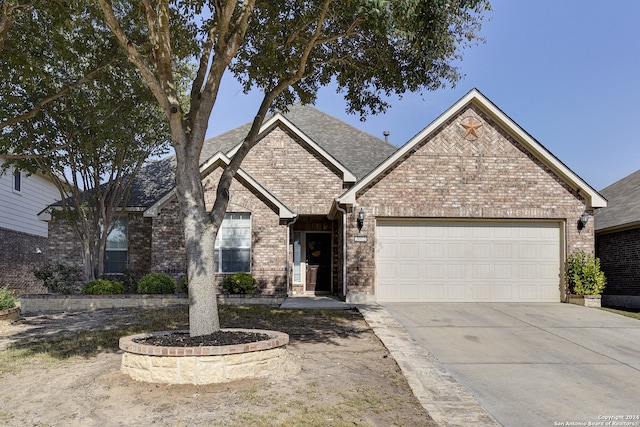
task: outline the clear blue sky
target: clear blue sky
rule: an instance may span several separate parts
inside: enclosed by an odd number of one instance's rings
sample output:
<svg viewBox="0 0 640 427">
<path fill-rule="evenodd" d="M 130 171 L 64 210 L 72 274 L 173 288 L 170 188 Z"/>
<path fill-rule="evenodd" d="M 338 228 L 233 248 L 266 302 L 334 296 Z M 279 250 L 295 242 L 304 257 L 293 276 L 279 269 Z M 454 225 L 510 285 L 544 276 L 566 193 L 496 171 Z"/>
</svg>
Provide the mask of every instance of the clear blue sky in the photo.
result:
<svg viewBox="0 0 640 427">
<path fill-rule="evenodd" d="M 485 22 L 481 33 L 487 43 L 466 49 L 460 67 L 466 77 L 453 88 L 419 94 L 407 94 L 401 100 L 390 98 L 392 107 L 386 114 L 369 117 L 363 124 L 357 116 L 345 114 L 345 101 L 331 88 L 322 89 L 315 107 L 383 139 L 383 130 L 389 130 L 391 143 L 401 146 L 475 86 L 524 129 L 595 189 L 600 190 L 640 168 L 640 0 L 597 1 L 593 0 L 492 0 L 491 21 Z M 259 100 L 258 94 L 244 95 L 231 78 L 226 78 L 210 122 L 208 138 L 250 121 L 255 114 Z"/>
</svg>

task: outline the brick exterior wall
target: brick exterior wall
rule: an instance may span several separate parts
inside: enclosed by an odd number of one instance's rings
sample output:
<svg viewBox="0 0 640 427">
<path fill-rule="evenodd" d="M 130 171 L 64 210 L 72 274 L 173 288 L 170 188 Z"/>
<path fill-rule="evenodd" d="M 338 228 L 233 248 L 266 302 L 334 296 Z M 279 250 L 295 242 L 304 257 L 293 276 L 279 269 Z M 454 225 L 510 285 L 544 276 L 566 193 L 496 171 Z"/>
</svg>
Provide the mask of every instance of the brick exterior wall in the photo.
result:
<svg viewBox="0 0 640 427">
<path fill-rule="evenodd" d="M 137 281 L 143 276 L 151 271 L 151 259 L 152 255 L 151 250 L 152 228 L 153 223 L 151 218 L 147 218 L 143 217 L 142 213 L 128 214 L 128 269 L 131 276 Z"/>
<path fill-rule="evenodd" d="M 47 291 L 36 278 L 33 274 L 34 270 L 41 267 L 46 263 L 47 255 L 47 238 L 33 235 L 11 230 L 0 228 L 0 287 L 6 286 L 20 294 L 35 293 L 43 293 Z M 37 253 L 39 249 L 42 253 Z"/>
<path fill-rule="evenodd" d="M 48 242 L 48 261 L 51 265 L 59 263 L 71 267 L 78 267 L 81 272 L 83 267 L 82 254 L 82 247 L 78 239 L 76 234 L 70 224 L 67 221 L 53 218 L 49 221 L 48 226 L 49 237 Z"/>
<path fill-rule="evenodd" d="M 302 215 L 321 215 L 326 216 L 331 208 L 334 199 L 344 192 L 342 179 L 335 170 L 330 169 L 330 165 L 321 159 L 313 155 L 296 141 L 291 134 L 280 128 L 276 128 L 259 142 L 247 156 L 241 167 L 246 171 L 293 211 Z"/>
<path fill-rule="evenodd" d="M 601 267 L 604 272 L 607 279 L 607 285 L 604 292 L 605 295 L 627 295 L 640 296 L 640 228 L 633 229 L 612 233 L 596 235 L 596 254 L 600 259 L 601 263 Z"/>
<path fill-rule="evenodd" d="M 565 249 L 567 253 L 583 250 L 592 253 L 594 247 L 593 220 L 579 233 L 576 224 L 585 208 L 584 199 L 562 181 L 479 109 L 470 107 L 452 118 L 430 139 L 416 146 L 414 152 L 398 164 L 382 178 L 358 194 L 357 205 L 348 217 L 348 288 L 350 293 L 365 295 L 375 293 L 375 218 L 387 217 L 497 219 L 539 219 L 560 221 L 566 223 Z M 361 206 L 367 218 L 362 233 L 369 235 L 368 243 L 353 243 L 356 232 L 356 218 Z M 461 122 L 467 123 L 470 118 L 481 125 L 477 137 L 469 135 L 465 138 Z"/>
<path fill-rule="evenodd" d="M 159 216 L 153 219 L 151 243 L 151 264 L 150 268 L 151 272 L 170 274 L 175 280 L 179 280 L 187 275 L 187 268 L 185 243 L 180 216 L 178 201 L 174 199 L 167 206 L 163 208 Z"/>
</svg>

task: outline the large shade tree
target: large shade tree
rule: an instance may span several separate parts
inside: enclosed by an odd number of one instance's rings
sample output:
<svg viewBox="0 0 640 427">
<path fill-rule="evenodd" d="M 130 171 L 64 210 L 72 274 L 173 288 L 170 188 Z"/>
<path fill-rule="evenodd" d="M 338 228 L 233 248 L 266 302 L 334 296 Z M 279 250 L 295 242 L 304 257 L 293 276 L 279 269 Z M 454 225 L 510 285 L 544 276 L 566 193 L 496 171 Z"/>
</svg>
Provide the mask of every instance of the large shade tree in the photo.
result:
<svg viewBox="0 0 640 427">
<path fill-rule="evenodd" d="M 132 182 L 143 163 L 149 156 L 165 153 L 169 139 L 168 126 L 153 96 L 135 68 L 121 55 L 116 55 L 118 45 L 109 29 L 89 17 L 98 15 L 94 3 L 81 0 L 67 3 L 62 2 L 40 3 L 16 9 L 12 28 L 4 37 L 4 50 L 0 61 L 0 111 L 5 119 L 0 130 L 0 157 L 5 169 L 10 166 L 33 173 L 40 172 L 49 177 L 59 190 L 61 201 L 54 211 L 55 216 L 68 222 L 78 236 L 82 249 L 84 280 L 89 281 L 100 277 L 104 271 L 104 254 L 108 235 L 120 208 L 126 202 Z M 74 83 L 70 91 L 69 76 Z"/>
<path fill-rule="evenodd" d="M 284 109 L 293 102 L 313 103 L 320 87 L 333 82 L 344 95 L 348 111 L 364 115 L 383 112 L 388 106 L 384 97 L 409 91 L 432 90 L 457 81 L 461 77 L 456 65 L 463 47 L 477 40 L 484 12 L 490 7 L 486 0 L 141 0 L 95 0 L 100 4 L 105 21 L 118 39 L 129 60 L 136 66 L 154 95 L 169 124 L 177 162 L 176 185 L 186 243 L 190 294 L 190 334 L 194 336 L 210 334 L 220 328 L 213 279 L 214 241 L 227 207 L 231 182 L 242 162 L 256 142 L 260 127 L 270 109 Z M 221 176 L 212 210 L 206 209 L 199 171 L 199 158 L 211 114 L 225 71 L 231 71 L 243 84 L 246 90 L 262 90 L 263 96 L 248 134 Z M 188 102 L 181 103 L 174 67 L 175 59 L 190 57 L 199 65 L 189 88 Z M 143 41 L 135 41 L 132 31 L 143 32 L 147 38 Z"/>
<path fill-rule="evenodd" d="M 46 105 L 62 98 L 85 83 L 94 79 L 98 73 L 113 62 L 115 55 L 115 44 L 104 36 L 104 26 L 94 26 L 95 21 L 89 17 L 96 15 L 88 8 L 92 3 L 86 0 L 5 0 L 0 5 L 0 105 L 0 130 L 36 116 Z"/>
</svg>

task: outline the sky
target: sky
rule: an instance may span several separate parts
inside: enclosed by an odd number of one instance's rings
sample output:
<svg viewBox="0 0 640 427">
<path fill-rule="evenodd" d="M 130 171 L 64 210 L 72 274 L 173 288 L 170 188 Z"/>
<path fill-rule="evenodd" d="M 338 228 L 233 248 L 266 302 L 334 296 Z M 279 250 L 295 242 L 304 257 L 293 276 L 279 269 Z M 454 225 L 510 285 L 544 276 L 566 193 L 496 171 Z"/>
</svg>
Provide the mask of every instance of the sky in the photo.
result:
<svg viewBox="0 0 640 427">
<path fill-rule="evenodd" d="M 596 190 L 600 190 L 640 169 L 640 0 L 614 0 L 607 2 L 591 0 L 493 0 L 480 34 L 487 42 L 463 50 L 463 59 L 459 66 L 465 77 L 452 88 L 388 98 L 391 108 L 384 114 L 368 117 L 364 123 L 356 116 L 345 113 L 346 103 L 333 87 L 322 88 L 315 107 L 383 139 L 383 132 L 388 129 L 390 142 L 399 146 L 407 142 L 473 88 L 477 88 L 515 122 Z M 210 120 L 207 137 L 211 137 L 252 120 L 261 98 L 259 93 L 243 94 L 241 88 L 230 76 L 226 76 Z"/>
</svg>

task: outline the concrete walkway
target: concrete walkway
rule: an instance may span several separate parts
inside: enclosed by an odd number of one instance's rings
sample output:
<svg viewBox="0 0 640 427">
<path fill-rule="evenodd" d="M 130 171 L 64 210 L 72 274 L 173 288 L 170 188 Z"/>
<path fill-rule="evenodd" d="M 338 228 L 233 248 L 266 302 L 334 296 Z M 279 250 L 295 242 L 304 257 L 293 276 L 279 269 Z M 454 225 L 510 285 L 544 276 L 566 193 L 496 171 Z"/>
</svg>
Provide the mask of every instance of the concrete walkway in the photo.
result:
<svg viewBox="0 0 640 427">
<path fill-rule="evenodd" d="M 339 299 L 328 296 L 306 296 L 302 295 L 300 296 L 291 296 L 286 298 L 280 306 L 283 309 L 313 309 L 336 310 L 348 310 L 354 307 Z"/>
<path fill-rule="evenodd" d="M 405 328 L 381 305 L 350 305 L 340 300 L 329 297 L 294 296 L 286 299 L 280 308 L 289 309 L 322 309 L 347 310 L 356 307 L 369 325 L 388 350 L 402 371 L 414 394 L 433 419 L 442 427 L 459 426 L 468 426 L 491 427 L 499 425 L 480 405 L 472 395 L 454 379 L 452 375 L 436 363 L 434 357 L 412 338 Z"/>
</svg>

